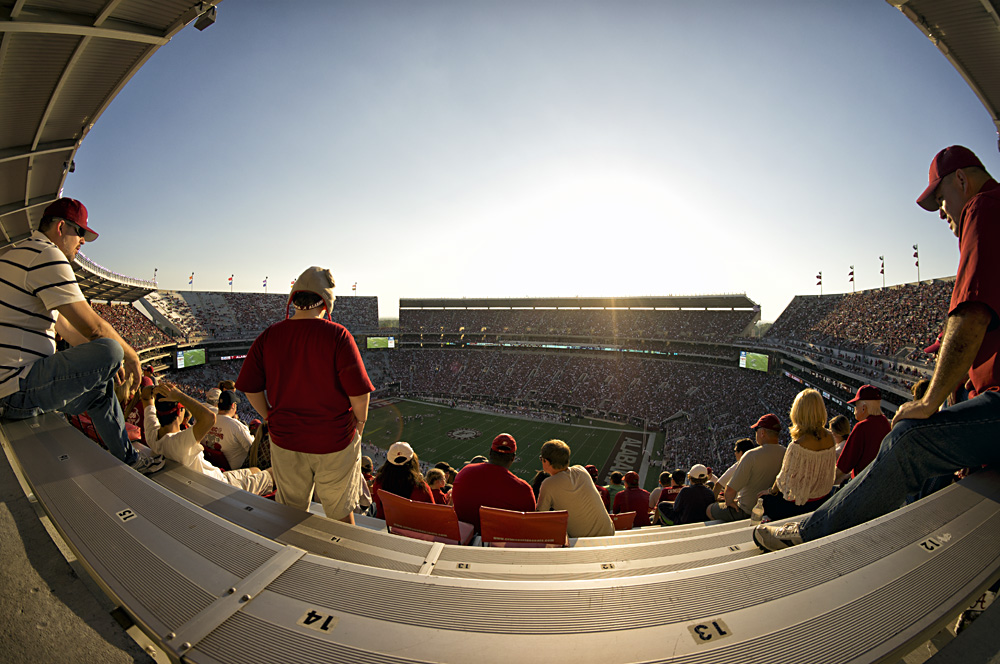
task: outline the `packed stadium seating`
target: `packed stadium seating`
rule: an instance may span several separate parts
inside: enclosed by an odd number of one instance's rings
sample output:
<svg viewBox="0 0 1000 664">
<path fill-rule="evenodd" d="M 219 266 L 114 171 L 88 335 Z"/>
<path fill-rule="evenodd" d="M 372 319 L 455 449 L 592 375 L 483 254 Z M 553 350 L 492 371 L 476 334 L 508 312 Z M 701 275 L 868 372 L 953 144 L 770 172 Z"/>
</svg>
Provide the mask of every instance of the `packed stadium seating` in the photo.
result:
<svg viewBox="0 0 1000 664">
<path fill-rule="evenodd" d="M 727 341 L 744 333 L 759 315 L 752 310 L 732 311 L 596 309 L 506 309 L 488 310 L 466 309 L 441 310 L 427 309 L 401 309 L 400 314 L 400 332 L 430 335 L 446 333 L 485 334 L 508 334 L 618 339 L 677 339 L 713 342 Z"/>
<path fill-rule="evenodd" d="M 104 304 L 95 302 L 91 304 L 97 313 L 112 325 L 119 334 L 136 350 L 142 350 L 161 345 L 174 343 L 174 340 L 165 334 L 131 304 Z"/>
<path fill-rule="evenodd" d="M 251 339 L 269 325 L 285 318 L 288 294 L 207 292 L 203 291 L 177 291 L 157 290 L 144 298 L 188 339 Z M 378 329 L 378 306 L 376 297 L 345 296 L 336 299 L 332 318 L 354 332 Z"/>
</svg>

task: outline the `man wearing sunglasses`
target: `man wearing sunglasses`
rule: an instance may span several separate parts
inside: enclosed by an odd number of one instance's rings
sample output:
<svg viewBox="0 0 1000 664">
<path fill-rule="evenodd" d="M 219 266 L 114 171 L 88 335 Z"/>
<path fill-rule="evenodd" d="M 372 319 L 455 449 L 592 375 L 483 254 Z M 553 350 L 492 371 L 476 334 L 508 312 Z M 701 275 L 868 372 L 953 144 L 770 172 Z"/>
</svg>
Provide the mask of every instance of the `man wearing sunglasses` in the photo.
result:
<svg viewBox="0 0 1000 664">
<path fill-rule="evenodd" d="M 143 474 L 163 468 L 163 457 L 138 453 L 127 438 L 123 413 L 114 392 L 115 381 L 127 383 L 133 392 L 140 386 L 141 370 L 137 354 L 104 319 L 99 316 L 85 300 L 71 265 L 83 243 L 95 241 L 99 235 L 88 226 L 88 212 L 80 201 L 62 197 L 45 209 L 38 228 L 30 237 L 0 249 L 0 419 L 27 419 L 53 410 L 73 415 L 88 412 L 99 435 L 112 454 Z M 72 347 L 56 353 L 56 333 Z"/>
</svg>

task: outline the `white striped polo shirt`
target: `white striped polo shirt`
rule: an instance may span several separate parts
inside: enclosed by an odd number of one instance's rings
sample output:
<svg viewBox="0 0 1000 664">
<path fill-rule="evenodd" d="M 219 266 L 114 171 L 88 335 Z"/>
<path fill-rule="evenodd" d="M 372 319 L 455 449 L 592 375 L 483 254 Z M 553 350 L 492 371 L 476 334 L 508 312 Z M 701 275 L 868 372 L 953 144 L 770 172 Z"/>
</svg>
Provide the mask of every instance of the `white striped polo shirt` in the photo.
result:
<svg viewBox="0 0 1000 664">
<path fill-rule="evenodd" d="M 36 230 L 29 238 L 0 249 L 0 398 L 19 391 L 21 379 L 25 377 L 34 361 L 55 354 L 55 324 L 58 314 L 57 307 L 84 299 L 71 265 L 60 249 L 43 234 Z"/>
</svg>

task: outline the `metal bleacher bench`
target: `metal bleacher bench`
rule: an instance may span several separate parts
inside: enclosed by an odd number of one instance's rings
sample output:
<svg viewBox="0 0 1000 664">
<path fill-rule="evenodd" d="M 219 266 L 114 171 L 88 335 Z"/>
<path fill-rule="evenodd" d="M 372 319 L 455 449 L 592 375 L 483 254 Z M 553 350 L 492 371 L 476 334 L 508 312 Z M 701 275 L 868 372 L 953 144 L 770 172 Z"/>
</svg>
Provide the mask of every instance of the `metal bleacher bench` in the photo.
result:
<svg viewBox="0 0 1000 664">
<path fill-rule="evenodd" d="M 892 662 L 937 632 L 1000 575 L 1000 474 L 982 472 L 901 510 L 839 534 L 773 554 L 760 555 L 751 547 L 748 527 L 704 526 L 635 533 L 563 549 L 496 549 L 454 546 L 409 539 L 298 512 L 176 467 L 148 479 L 123 465 L 53 414 L 1 426 L 11 460 L 64 539 L 101 588 L 175 661 L 196 662 L 531 662 L 733 662 Z"/>
</svg>

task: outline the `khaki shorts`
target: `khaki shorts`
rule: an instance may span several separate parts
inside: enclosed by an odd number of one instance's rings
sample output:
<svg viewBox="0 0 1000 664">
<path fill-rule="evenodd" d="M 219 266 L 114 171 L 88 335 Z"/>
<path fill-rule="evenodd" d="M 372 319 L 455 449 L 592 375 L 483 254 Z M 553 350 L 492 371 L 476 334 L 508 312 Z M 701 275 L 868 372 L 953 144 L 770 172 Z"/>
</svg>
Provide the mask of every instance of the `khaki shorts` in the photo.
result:
<svg viewBox="0 0 1000 664">
<path fill-rule="evenodd" d="M 277 490 L 277 501 L 289 506 L 307 511 L 315 493 L 328 518 L 340 520 L 347 516 L 358 506 L 363 478 L 361 471 L 361 436 L 357 433 L 351 444 L 342 451 L 325 454 L 314 454 L 291 451 L 271 444 L 272 473 Z"/>
<path fill-rule="evenodd" d="M 272 491 L 274 487 L 274 483 L 269 471 L 265 470 L 258 473 L 254 473 L 249 469 L 238 469 L 223 472 L 225 479 L 230 485 L 258 495 L 263 495 Z"/>
</svg>

